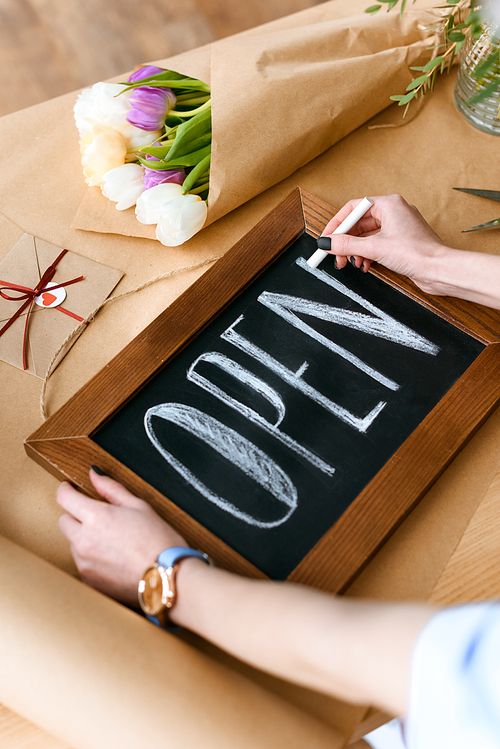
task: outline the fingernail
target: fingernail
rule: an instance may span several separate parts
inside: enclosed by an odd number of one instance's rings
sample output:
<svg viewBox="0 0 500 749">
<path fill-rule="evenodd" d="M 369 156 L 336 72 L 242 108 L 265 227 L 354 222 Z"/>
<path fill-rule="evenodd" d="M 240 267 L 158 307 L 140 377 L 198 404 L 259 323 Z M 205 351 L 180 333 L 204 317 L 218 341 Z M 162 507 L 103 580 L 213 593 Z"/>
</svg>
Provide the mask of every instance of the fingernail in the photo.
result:
<svg viewBox="0 0 500 749">
<path fill-rule="evenodd" d="M 352 266 L 356 268 L 355 261 L 355 259 L 352 255 L 349 259 L 350 262 Z"/>
<path fill-rule="evenodd" d="M 337 269 L 338 269 L 337 260 L 336 256 L 334 254 L 333 258 L 334 264 L 334 268 Z"/>
<path fill-rule="evenodd" d="M 91 465 L 91 469 L 97 474 L 101 476 L 105 476 L 108 475 L 97 466 L 95 465 Z"/>
<path fill-rule="evenodd" d="M 319 237 L 317 241 L 318 248 L 322 250 L 331 250 L 331 238 L 329 237 Z"/>
</svg>

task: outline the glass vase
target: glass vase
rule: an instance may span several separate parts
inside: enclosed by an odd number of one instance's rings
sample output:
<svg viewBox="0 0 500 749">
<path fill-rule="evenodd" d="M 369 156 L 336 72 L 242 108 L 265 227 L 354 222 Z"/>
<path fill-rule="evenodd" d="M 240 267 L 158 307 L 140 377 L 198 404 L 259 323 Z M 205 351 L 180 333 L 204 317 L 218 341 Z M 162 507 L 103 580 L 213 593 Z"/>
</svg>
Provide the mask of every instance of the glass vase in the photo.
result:
<svg viewBox="0 0 500 749">
<path fill-rule="evenodd" d="M 498 62 L 489 70 L 487 74 L 479 79 L 474 78 L 474 71 L 494 50 L 499 48 L 500 42 L 496 35 L 498 31 L 488 24 L 484 23 L 482 32 L 479 38 L 473 39 L 469 36 L 466 40 L 462 49 L 454 96 L 457 108 L 469 123 L 480 130 L 491 134 L 500 135 L 500 93 L 498 89 L 479 102 L 469 105 L 469 100 L 495 80 L 500 81 L 500 66 Z"/>
</svg>

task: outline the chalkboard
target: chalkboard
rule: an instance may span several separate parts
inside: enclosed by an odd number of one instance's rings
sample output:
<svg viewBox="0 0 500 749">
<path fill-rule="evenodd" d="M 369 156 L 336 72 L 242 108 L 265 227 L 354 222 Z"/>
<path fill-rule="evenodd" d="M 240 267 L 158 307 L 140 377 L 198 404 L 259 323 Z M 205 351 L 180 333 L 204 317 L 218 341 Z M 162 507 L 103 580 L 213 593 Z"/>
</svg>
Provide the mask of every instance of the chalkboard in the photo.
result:
<svg viewBox="0 0 500 749">
<path fill-rule="evenodd" d="M 378 279 L 349 266 L 337 272 L 330 257 L 317 269 L 308 268 L 307 259 L 318 248 L 314 238 L 304 233 L 282 257 L 163 370 L 93 438 L 97 444 L 134 471 L 268 575 L 280 579 L 286 578 L 483 350 L 485 346 Z"/>
<path fill-rule="evenodd" d="M 462 318 L 453 320 L 449 314 L 378 273 L 365 274 L 350 265 L 337 271 L 330 256 L 315 270 L 305 262 L 316 249 L 316 235 L 302 218 L 302 229 L 291 239 L 281 237 L 278 258 L 254 270 L 253 278 L 185 338 L 182 344 L 141 386 L 89 432 L 90 441 L 101 454 L 97 464 L 103 467 L 103 454 L 153 489 L 156 497 L 169 498 L 161 508 L 174 525 L 180 513 L 217 540 L 235 558 L 246 560 L 251 571 L 276 579 L 301 578 L 327 541 L 364 496 L 377 495 L 363 504 L 364 521 L 349 523 L 352 538 L 375 531 L 375 539 L 335 589 L 346 584 L 437 476 L 499 398 L 498 387 L 473 418 L 474 425 L 461 426 L 461 404 L 450 405 L 468 383 L 470 394 L 478 385 L 473 369 L 495 349 L 498 368 L 498 346 L 485 338 L 485 328 L 468 330 Z M 400 490 L 396 481 L 386 487 L 383 477 L 394 463 L 404 462 L 405 480 L 412 487 L 403 510 L 392 493 Z M 431 473 L 420 465 L 430 440 L 437 453 Z M 207 283 L 203 289 L 193 287 L 186 293 L 192 304 L 204 305 Z M 180 319 L 174 310 L 163 323 L 164 334 L 169 335 L 173 321 Z M 119 358 L 113 369 L 123 377 L 128 365 Z M 246 255 L 247 265 L 254 263 L 254 254 Z M 263 232 L 254 230 L 253 243 Z"/>
</svg>

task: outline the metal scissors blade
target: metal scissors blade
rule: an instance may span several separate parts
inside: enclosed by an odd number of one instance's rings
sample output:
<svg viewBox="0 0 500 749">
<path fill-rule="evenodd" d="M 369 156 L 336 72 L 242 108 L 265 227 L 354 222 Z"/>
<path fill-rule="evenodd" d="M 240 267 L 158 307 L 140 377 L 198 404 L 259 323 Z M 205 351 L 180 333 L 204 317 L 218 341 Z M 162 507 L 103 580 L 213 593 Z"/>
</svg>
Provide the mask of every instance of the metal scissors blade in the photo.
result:
<svg viewBox="0 0 500 749">
<path fill-rule="evenodd" d="M 500 191 L 485 190 L 466 188 L 452 188 L 452 189 L 473 195 L 497 201 L 500 201 Z M 482 224 L 463 230 L 463 233 L 496 226 L 500 226 L 500 219 L 496 219 L 483 224 Z"/>
<path fill-rule="evenodd" d="M 466 193 L 493 200 L 500 201 L 500 191 L 488 190 L 473 189 L 465 188 L 452 188 L 452 189 Z"/>
<path fill-rule="evenodd" d="M 483 224 L 475 226 L 465 230 L 462 230 L 462 233 L 473 231 L 480 229 L 498 226 L 500 226 L 500 218 Z"/>
</svg>

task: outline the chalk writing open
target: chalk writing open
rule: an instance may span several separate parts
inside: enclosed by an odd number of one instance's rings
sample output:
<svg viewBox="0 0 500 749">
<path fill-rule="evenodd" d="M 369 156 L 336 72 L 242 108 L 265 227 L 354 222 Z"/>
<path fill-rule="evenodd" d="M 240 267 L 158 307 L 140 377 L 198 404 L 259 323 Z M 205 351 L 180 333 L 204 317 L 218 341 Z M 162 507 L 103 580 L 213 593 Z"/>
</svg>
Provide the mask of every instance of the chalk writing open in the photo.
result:
<svg viewBox="0 0 500 749">
<path fill-rule="evenodd" d="M 207 500 L 242 521 L 260 528 L 272 528 L 286 522 L 298 505 L 297 490 L 290 478 L 266 453 L 239 433 L 198 409 L 179 403 L 165 403 L 149 408 L 144 417 L 144 424 L 149 439 L 165 460 L 195 489 Z M 371 367 L 352 352 L 337 344 L 334 339 L 335 326 L 343 326 L 435 356 L 440 348 L 348 288 L 337 279 L 318 269 L 309 267 L 303 256 L 295 260 L 298 268 L 366 309 L 371 314 L 362 314 L 308 299 L 265 291 L 256 298 L 258 302 L 286 321 L 296 332 L 296 336 L 308 336 L 390 390 L 395 391 L 401 387 L 398 383 Z M 187 379 L 238 412 L 329 476 L 333 476 L 335 468 L 278 428 L 286 414 L 286 407 L 281 394 L 266 381 L 219 351 L 209 351 L 196 358 L 187 370 Z M 285 507 L 283 517 L 272 521 L 265 521 L 239 509 L 234 502 L 212 491 L 158 439 L 154 426 L 154 417 L 176 424 L 213 449 L 265 489 Z M 235 330 L 245 315 L 239 315 L 219 337 L 244 352 L 324 409 L 359 432 L 366 432 L 387 404 L 381 400 L 362 418 L 332 401 L 306 382 L 304 377 L 309 363 L 304 361 L 297 371 L 291 371 L 270 354 L 257 346 Z M 217 367 L 264 398 L 274 408 L 275 418 L 271 423 L 253 408 L 235 398 L 197 370 L 200 361 Z M 321 334 L 301 318 L 299 314 L 327 321 L 334 326 L 330 337 Z"/>
</svg>

